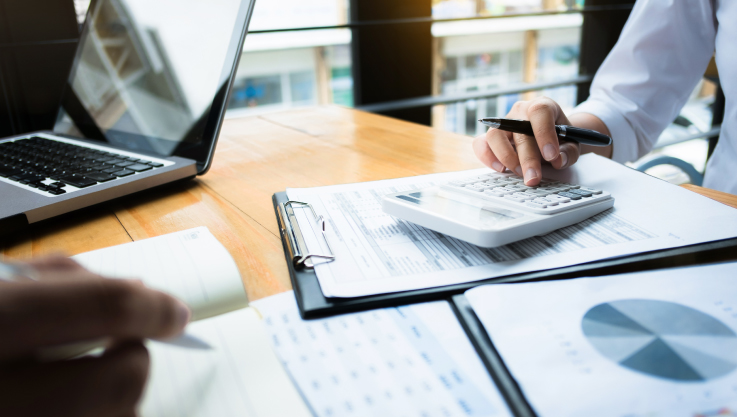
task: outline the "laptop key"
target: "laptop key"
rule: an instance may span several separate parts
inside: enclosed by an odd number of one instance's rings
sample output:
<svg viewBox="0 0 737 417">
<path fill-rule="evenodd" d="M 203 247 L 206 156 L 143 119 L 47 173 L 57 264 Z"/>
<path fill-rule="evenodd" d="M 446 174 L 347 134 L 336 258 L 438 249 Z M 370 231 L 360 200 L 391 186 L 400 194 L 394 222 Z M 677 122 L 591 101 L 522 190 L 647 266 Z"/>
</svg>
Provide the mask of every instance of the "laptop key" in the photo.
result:
<svg viewBox="0 0 737 417">
<path fill-rule="evenodd" d="M 135 162 L 125 161 L 127 162 L 116 163 L 115 166 L 122 168 L 124 168 L 135 164 Z"/>
<path fill-rule="evenodd" d="M 83 188 L 88 187 L 92 185 L 97 184 L 97 181 L 83 177 L 71 176 L 65 176 L 60 178 L 60 181 L 78 188 Z"/>
<path fill-rule="evenodd" d="M 124 177 L 135 174 L 135 171 L 132 171 L 127 169 L 123 169 L 114 173 L 112 173 L 112 175 L 116 175 L 118 177 Z"/>
<path fill-rule="evenodd" d="M 118 178 L 114 175 L 113 175 L 105 173 L 89 173 L 85 174 L 86 178 L 94 180 L 100 182 L 104 182 L 112 180 Z"/>
<path fill-rule="evenodd" d="M 165 165 L 163 164 L 154 162 L 150 162 L 152 163 L 147 164 L 155 168 L 163 167 Z"/>
<path fill-rule="evenodd" d="M 141 171 L 151 170 L 152 168 L 151 166 L 142 164 L 143 163 L 138 163 L 125 167 L 129 170 L 137 172 L 143 172 Z"/>
<path fill-rule="evenodd" d="M 0 166 L 0 176 L 5 177 L 11 177 L 19 174 L 23 172 L 22 171 L 18 169 L 12 167 L 6 166 Z"/>
</svg>

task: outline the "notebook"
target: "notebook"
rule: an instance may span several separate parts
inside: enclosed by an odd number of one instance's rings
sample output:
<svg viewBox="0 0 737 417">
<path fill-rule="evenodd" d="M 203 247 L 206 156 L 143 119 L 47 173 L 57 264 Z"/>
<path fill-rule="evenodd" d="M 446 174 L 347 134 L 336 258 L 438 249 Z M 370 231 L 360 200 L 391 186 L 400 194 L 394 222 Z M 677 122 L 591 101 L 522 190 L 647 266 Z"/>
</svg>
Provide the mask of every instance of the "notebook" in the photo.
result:
<svg viewBox="0 0 737 417">
<path fill-rule="evenodd" d="M 310 411 L 272 350 L 260 314 L 250 306 L 236 264 L 226 249 L 204 226 L 193 229 L 77 255 L 72 258 L 94 272 L 107 277 L 140 279 L 148 286 L 173 295 L 188 304 L 192 310 L 194 321 L 187 326 L 187 333 L 207 343 L 212 349 L 190 349 L 153 341 L 147 342 L 151 360 L 149 380 L 138 413 L 143 417 L 185 416 L 190 417 L 218 416 L 223 417 L 310 416 Z"/>
</svg>

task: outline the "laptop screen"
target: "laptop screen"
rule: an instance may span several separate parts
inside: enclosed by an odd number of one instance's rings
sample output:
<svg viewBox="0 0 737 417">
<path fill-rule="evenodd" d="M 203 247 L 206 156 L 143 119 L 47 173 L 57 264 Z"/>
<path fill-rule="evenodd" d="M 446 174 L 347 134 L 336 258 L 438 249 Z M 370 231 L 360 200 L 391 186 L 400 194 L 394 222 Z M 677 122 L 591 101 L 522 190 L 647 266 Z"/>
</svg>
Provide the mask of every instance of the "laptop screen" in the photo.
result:
<svg viewBox="0 0 737 417">
<path fill-rule="evenodd" d="M 240 54 L 254 0 L 98 0 L 92 2 L 63 99 L 54 132 L 104 142 L 130 150 L 164 156 L 180 156 L 196 160 L 201 174 L 208 168 L 227 101 L 227 96 Z"/>
</svg>

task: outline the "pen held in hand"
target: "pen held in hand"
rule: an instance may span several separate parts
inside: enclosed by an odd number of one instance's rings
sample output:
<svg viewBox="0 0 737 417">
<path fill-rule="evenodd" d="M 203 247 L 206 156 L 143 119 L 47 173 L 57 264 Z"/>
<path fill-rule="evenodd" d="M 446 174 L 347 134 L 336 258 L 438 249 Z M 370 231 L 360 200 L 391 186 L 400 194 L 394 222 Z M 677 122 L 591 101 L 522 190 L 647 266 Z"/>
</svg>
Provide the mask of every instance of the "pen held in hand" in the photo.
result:
<svg viewBox="0 0 737 417">
<path fill-rule="evenodd" d="M 555 129 L 560 139 L 571 141 L 586 145 L 603 147 L 611 145 L 612 139 L 608 136 L 598 132 L 573 126 L 563 125 L 555 125 Z M 534 132 L 531 123 L 525 120 L 521 120 L 500 118 L 484 118 L 478 120 L 483 124 L 492 128 L 517 133 L 534 136 Z"/>
</svg>

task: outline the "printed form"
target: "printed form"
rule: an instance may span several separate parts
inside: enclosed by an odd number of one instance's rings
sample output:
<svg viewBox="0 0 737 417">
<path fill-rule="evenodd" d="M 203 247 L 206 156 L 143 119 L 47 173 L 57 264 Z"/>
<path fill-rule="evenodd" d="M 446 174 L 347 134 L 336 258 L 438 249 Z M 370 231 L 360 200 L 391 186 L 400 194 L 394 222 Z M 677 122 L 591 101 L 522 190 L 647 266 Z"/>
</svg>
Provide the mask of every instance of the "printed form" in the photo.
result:
<svg viewBox="0 0 737 417">
<path fill-rule="evenodd" d="M 341 416 L 464 417 L 511 417 L 511 413 L 447 302 L 443 301 L 369 311 L 316 320 L 302 320 L 292 291 L 251 303 L 261 314 L 274 349 L 317 417 Z"/>
<path fill-rule="evenodd" d="M 609 191 L 615 199 L 614 208 L 582 222 L 548 234 L 492 249 L 481 248 L 382 213 L 380 200 L 386 194 L 420 188 L 488 172 L 484 169 L 371 182 L 304 189 L 287 189 L 289 199 L 310 203 L 327 221 L 326 233 L 337 260 L 330 262 L 316 262 L 316 272 L 324 295 L 328 297 L 353 297 L 442 286 L 526 272 L 562 267 L 624 255 L 694 244 L 737 236 L 737 210 L 596 155 L 584 155 L 575 166 L 564 171 L 545 170 L 544 177 Z M 294 208 L 310 252 L 327 253 L 320 231 L 308 209 Z"/>
</svg>

